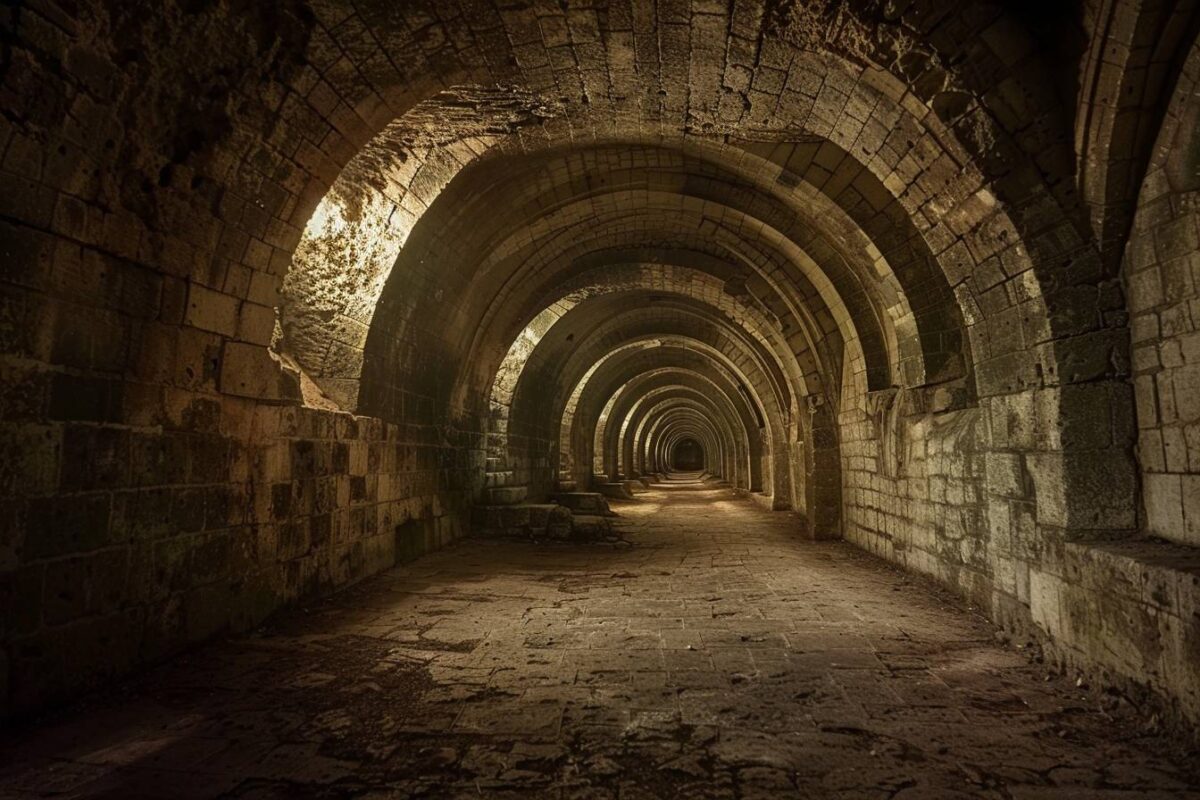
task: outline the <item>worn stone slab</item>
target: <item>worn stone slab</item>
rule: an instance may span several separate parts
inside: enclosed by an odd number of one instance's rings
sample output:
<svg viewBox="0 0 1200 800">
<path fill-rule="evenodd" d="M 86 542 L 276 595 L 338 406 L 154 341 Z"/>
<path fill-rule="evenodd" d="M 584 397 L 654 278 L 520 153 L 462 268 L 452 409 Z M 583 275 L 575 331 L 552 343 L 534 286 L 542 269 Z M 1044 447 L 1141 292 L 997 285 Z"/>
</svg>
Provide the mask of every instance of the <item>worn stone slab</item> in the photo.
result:
<svg viewBox="0 0 1200 800">
<path fill-rule="evenodd" d="M 289 796 L 852 798 L 1197 798 L 1200 774 L 1177 743 L 1153 732 L 1128 704 L 1054 676 L 1020 650 L 999 645 L 990 626 L 946 596 L 847 545 L 797 539 L 794 520 L 710 484 L 653 490 L 619 503 L 616 529 L 632 546 L 593 544 L 548 548 L 518 541 L 467 540 L 365 582 L 326 601 L 281 616 L 254 635 L 201 649 L 39 726 L 11 732 L 0 743 L 0 797 L 212 797 Z M 524 514 L 568 513 L 559 506 L 536 505 Z"/>
</svg>

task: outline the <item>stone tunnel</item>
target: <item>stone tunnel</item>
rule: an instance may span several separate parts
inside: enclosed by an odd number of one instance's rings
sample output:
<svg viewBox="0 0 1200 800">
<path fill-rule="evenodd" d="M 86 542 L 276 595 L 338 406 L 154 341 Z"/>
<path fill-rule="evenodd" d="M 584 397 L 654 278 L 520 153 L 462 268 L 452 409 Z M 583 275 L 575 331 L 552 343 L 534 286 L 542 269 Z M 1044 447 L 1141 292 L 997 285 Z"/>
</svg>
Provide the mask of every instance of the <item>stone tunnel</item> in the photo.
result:
<svg viewBox="0 0 1200 800">
<path fill-rule="evenodd" d="M 1194 0 L 281 0 L 13 0 L 0 7 L 0 787 L 3 797 L 1200 798 L 1200 68 L 1200 5 Z"/>
</svg>

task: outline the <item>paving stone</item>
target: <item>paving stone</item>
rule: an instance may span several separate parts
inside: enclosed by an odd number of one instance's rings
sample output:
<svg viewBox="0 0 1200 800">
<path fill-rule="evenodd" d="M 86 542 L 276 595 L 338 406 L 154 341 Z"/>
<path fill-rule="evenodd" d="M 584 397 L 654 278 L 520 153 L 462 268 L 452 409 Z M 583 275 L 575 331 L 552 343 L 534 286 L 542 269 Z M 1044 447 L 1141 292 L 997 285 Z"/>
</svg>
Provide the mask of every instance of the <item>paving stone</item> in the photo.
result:
<svg viewBox="0 0 1200 800">
<path fill-rule="evenodd" d="M 1023 653 L 997 645 L 988 625 L 928 587 L 841 543 L 796 542 L 786 516 L 767 511 L 725 489 L 697 483 L 688 491 L 653 490 L 616 504 L 617 525 L 633 546 L 582 544 L 560 550 L 518 541 L 461 543 L 350 589 L 302 614 L 286 614 L 253 636 L 215 644 L 36 727 L 8 734 L 0 791 L 12 797 L 113 795 L 128 796 L 406 796 L 423 791 L 434 796 L 589 797 L 979 797 L 1194 798 L 1200 775 L 1175 744 L 1140 729 L 1135 714 L 1102 712 L 1095 696 L 1047 673 Z M 778 608 L 824 608 L 808 620 L 789 620 Z M 725 511 L 697 526 L 695 518 L 718 502 Z M 412 630 L 403 647 L 388 632 Z M 904 663 L 889 663 L 889 649 L 906 655 Z"/>
</svg>

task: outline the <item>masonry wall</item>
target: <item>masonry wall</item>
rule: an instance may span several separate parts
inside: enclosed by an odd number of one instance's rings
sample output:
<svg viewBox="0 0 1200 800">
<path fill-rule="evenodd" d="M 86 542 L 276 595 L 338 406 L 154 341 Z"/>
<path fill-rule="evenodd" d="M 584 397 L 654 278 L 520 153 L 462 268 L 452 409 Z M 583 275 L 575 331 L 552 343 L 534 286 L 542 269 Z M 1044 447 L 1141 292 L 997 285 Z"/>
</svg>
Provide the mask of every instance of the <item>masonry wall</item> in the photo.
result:
<svg viewBox="0 0 1200 800">
<path fill-rule="evenodd" d="M 1124 263 L 1130 310 L 1138 426 L 1138 456 L 1144 491 L 1144 529 L 1152 535 L 1183 544 L 1200 546 L 1200 98 L 1195 94 L 1200 80 L 1200 48 L 1194 48 L 1180 77 L 1144 181 Z"/>
<path fill-rule="evenodd" d="M 460 534 L 463 506 L 483 463 L 481 438 L 421 424 L 394 424 L 300 407 L 299 381 L 271 353 L 281 281 L 316 203 L 374 127 L 366 118 L 395 116 L 357 75 L 333 68 L 342 57 L 302 1 L 247 5 L 234 15 L 223 4 L 85 1 L 13 4 L 0 11 L 6 37 L 0 86 L 0 408 L 0 714 L 18 714 L 56 702 L 223 631 L 245 630 L 285 604 L 345 585 Z"/>
<path fill-rule="evenodd" d="M 552 463 L 552 454 L 557 443 L 540 437 L 521 434 L 510 429 L 511 419 L 501 419 L 492 421 L 497 426 L 489 435 L 489 441 L 493 443 L 489 448 L 489 453 L 494 457 L 503 459 L 498 471 L 489 475 L 489 480 L 496 485 L 523 486 L 528 489 L 528 498 L 540 502 L 557 490 L 558 474 Z"/>
<path fill-rule="evenodd" d="M 43 375 L 42 415 L 37 424 L 4 430 L 11 457 L 0 466 L 5 492 L 4 572 L 0 576 L 7 626 L 3 632 L 8 713 L 18 714 L 62 699 L 220 633 L 250 629 L 286 604 L 345 585 L 450 541 L 461 533 L 468 483 L 481 467 L 480 450 L 448 450 L 421 429 L 317 410 L 54 373 Z"/>
<path fill-rule="evenodd" d="M 841 415 L 845 509 L 844 513 L 845 537 L 853 543 L 902 566 L 940 579 L 976 602 L 989 601 L 997 568 L 994 542 L 985 518 L 986 424 L 978 407 L 932 414 L 909 407 L 903 395 L 895 401 L 905 406 L 893 422 L 881 424 L 864 410 L 854 409 Z M 884 452 L 883 438 L 896 437 L 894 452 Z"/>
<path fill-rule="evenodd" d="M 34 225 L 0 223 L 6 281 L 0 292 L 0 536 L 0 699 L 3 713 L 18 714 L 50 704 L 223 632 L 246 630 L 289 602 L 332 590 L 440 545 L 461 533 L 468 498 L 483 478 L 483 437 L 425 425 L 396 423 L 301 407 L 296 379 L 257 342 L 270 339 L 274 313 L 249 300 L 160 272 L 102 246 L 47 234 Z"/>
<path fill-rule="evenodd" d="M 905 568 L 934 578 L 986 613 L 1018 641 L 1035 641 L 1060 668 L 1074 669 L 1126 692 L 1137 703 L 1146 699 L 1175 720 L 1200 721 L 1200 550 L 1134 535 L 1113 541 L 1094 541 L 1059 527 L 1065 502 L 1081 502 L 1045 491 L 1061 478 L 1052 465 L 1062 457 L 1046 446 L 1062 435 L 1055 410 L 1060 390 L 1047 389 L 982 399 L 976 407 L 933 412 L 900 397 L 901 411 L 892 427 L 860 407 L 841 414 L 845 493 L 845 533 L 847 540 Z M 1087 385 L 1067 389 L 1085 395 L 1116 392 L 1119 396 L 1092 400 L 1090 433 L 1100 451 L 1115 444 L 1133 445 L 1129 399 L 1118 387 Z M 886 437 L 897 437 L 895 449 L 885 447 Z M 1077 485 L 1066 489 L 1085 495 L 1089 489 Z M 1099 451 L 1094 458 L 1100 468 L 1104 458 Z"/>
</svg>

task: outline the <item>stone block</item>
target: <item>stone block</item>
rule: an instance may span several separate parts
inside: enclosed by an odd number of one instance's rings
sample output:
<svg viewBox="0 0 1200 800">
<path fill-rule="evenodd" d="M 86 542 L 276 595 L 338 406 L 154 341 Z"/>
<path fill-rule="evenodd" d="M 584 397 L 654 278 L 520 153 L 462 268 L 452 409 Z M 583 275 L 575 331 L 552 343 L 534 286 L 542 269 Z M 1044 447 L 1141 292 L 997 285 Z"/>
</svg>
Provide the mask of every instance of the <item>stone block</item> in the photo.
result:
<svg viewBox="0 0 1200 800">
<path fill-rule="evenodd" d="M 121 421 L 123 406 L 124 383 L 113 379 L 81 376 L 59 373 L 54 375 L 50 382 L 49 413 L 51 419 L 67 421 L 85 421 L 101 423 L 113 423 Z"/>
<path fill-rule="evenodd" d="M 986 456 L 987 488 L 990 493 L 1004 497 L 1019 499 L 1024 498 L 1027 494 L 1021 457 L 1015 454 L 1003 453 L 988 453 Z"/>
<path fill-rule="evenodd" d="M 619 499 L 633 499 L 633 495 L 629 488 L 622 482 L 620 483 L 601 483 L 596 486 L 599 492 L 607 497 Z"/>
<path fill-rule="evenodd" d="M 247 343 L 266 346 L 271 343 L 275 329 L 276 319 L 276 312 L 273 307 L 247 302 L 242 305 L 240 312 L 238 326 L 238 339 Z"/>
<path fill-rule="evenodd" d="M 66 491 L 73 491 L 116 488 L 129 485 L 130 475 L 130 432 L 124 429 L 75 424 L 67 426 L 63 434 L 62 463 L 59 485 Z"/>
<path fill-rule="evenodd" d="M 584 515 L 576 515 L 572 519 L 572 538 L 578 541 L 592 541 L 606 538 L 612 534 L 612 524 L 609 518 L 604 516 Z"/>
<path fill-rule="evenodd" d="M 236 335 L 238 326 L 238 313 L 240 301 L 235 297 L 209 289 L 197 284 L 192 284 L 189 288 L 184 320 L 187 325 L 229 337 Z"/>
<path fill-rule="evenodd" d="M 266 347 L 239 342 L 226 342 L 222 350 L 219 383 L 221 391 L 235 396 L 252 398 L 265 401 L 298 401 L 301 397 L 298 377 L 284 368 L 280 361 Z"/>
<path fill-rule="evenodd" d="M 524 501 L 528 495 L 528 489 L 524 486 L 498 486 L 485 489 L 485 495 L 488 503 L 496 505 L 507 505 L 520 503 Z"/>
<path fill-rule="evenodd" d="M 1183 502 L 1183 524 L 1179 541 L 1190 546 L 1200 547 L 1200 475 L 1194 474 L 1182 475 L 1180 489 Z"/>
<path fill-rule="evenodd" d="M 3 615 L 4 625 L 3 629 L 6 635 L 26 635 L 36 630 L 41 626 L 43 620 L 45 564 L 31 564 L 17 569 L 0 572 L 0 611 Z"/>
<path fill-rule="evenodd" d="M 1053 636 L 1059 636 L 1062 632 L 1062 616 L 1059 590 L 1061 582 L 1057 577 L 1037 570 L 1030 570 L 1030 611 L 1033 621 L 1043 628 L 1046 632 Z"/>
<path fill-rule="evenodd" d="M 55 490 L 59 479 L 63 432 L 59 426 L 21 425 L 0 427 L 0 494 L 14 496 L 44 494 Z M 72 465 L 72 480 L 86 480 L 81 474 L 80 464 Z M 77 451 L 79 442 L 75 442 Z"/>
<path fill-rule="evenodd" d="M 1123 450 L 1028 454 L 1025 459 L 1034 484 L 1039 524 L 1065 529 L 1074 529 L 1073 535 L 1087 535 L 1088 531 L 1131 530 L 1136 526 L 1137 514 L 1130 500 L 1136 491 L 1136 474 L 1130 453 Z"/>
<path fill-rule="evenodd" d="M 606 499 L 600 493 L 586 492 L 561 492 L 554 495 L 554 501 L 575 513 L 602 515 L 610 513 Z"/>
<path fill-rule="evenodd" d="M 111 496 L 106 493 L 91 493 L 49 498 L 37 498 L 29 502 L 26 520 L 24 555 L 29 560 L 90 551 L 110 544 L 110 532 Z"/>
<path fill-rule="evenodd" d="M 1178 474 L 1144 474 L 1143 479 L 1143 500 L 1145 505 L 1147 530 L 1152 534 L 1174 541 L 1180 541 L 1185 537 L 1184 514 L 1184 501 L 1181 478 Z"/>
</svg>

